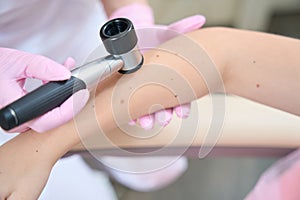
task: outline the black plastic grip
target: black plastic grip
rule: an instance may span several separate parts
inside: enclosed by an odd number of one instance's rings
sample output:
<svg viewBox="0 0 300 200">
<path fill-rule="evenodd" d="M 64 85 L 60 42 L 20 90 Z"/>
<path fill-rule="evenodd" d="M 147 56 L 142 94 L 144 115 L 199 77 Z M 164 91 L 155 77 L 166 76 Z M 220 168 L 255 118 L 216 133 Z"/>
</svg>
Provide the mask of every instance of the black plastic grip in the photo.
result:
<svg viewBox="0 0 300 200">
<path fill-rule="evenodd" d="M 0 126 L 5 130 L 9 130 L 14 128 L 24 123 L 42 115 L 55 108 L 59 106 L 73 94 L 78 91 L 86 88 L 86 84 L 81 80 L 77 78 L 72 76 L 69 80 L 63 81 L 50 82 L 40 87 L 19 99 L 0 110 Z"/>
</svg>

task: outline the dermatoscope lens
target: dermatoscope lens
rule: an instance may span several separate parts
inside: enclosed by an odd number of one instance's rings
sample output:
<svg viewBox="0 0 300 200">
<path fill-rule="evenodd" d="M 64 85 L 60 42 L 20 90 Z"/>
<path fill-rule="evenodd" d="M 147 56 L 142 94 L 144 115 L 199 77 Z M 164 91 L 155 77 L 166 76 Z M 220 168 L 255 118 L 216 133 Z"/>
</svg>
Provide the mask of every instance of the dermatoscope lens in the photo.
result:
<svg viewBox="0 0 300 200">
<path fill-rule="evenodd" d="M 110 54 L 115 55 L 120 55 L 125 54 L 133 50 L 137 44 L 137 38 L 132 22 L 125 18 L 117 18 L 110 21 L 103 25 L 100 31 L 100 36 L 106 49 Z"/>
<path fill-rule="evenodd" d="M 106 26 L 103 30 L 105 36 L 108 37 L 112 37 L 123 33 L 128 31 L 130 26 L 127 21 L 118 19 L 114 21 L 111 21 L 113 22 L 107 24 Z"/>
</svg>

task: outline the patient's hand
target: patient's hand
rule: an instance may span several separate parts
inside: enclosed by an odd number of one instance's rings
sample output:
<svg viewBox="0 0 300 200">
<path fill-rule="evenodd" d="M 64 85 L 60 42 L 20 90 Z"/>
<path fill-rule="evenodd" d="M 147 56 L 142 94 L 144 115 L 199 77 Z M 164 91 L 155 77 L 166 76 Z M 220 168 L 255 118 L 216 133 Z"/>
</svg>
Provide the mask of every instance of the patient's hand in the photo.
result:
<svg viewBox="0 0 300 200">
<path fill-rule="evenodd" d="M 37 137 L 33 141 L 31 137 L 35 137 L 35 134 L 42 135 L 37 133 L 33 134 L 28 132 L 18 135 L 17 137 L 10 141 L 0 147 L 0 199 L 13 199 L 20 200 L 18 199 L 27 200 L 38 199 L 38 198 L 44 187 L 46 183 L 51 170 L 56 160 L 51 157 L 49 153 L 43 146 L 44 145 Z"/>
</svg>

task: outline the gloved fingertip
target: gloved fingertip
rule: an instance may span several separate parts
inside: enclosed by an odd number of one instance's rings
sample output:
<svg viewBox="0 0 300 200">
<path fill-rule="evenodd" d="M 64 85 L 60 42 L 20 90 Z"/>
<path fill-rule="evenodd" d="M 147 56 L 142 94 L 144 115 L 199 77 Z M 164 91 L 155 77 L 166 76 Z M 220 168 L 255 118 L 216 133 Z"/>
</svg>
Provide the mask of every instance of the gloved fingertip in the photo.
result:
<svg viewBox="0 0 300 200">
<path fill-rule="evenodd" d="M 135 28 L 154 25 L 154 17 L 152 8 L 147 4 L 141 3 L 131 3 L 118 9 L 113 12 L 109 17 L 109 19 L 119 18 L 121 17 L 125 17 L 131 20 Z"/>
<path fill-rule="evenodd" d="M 52 75 L 53 76 L 49 78 L 49 81 L 53 81 L 54 79 L 54 81 L 59 80 L 57 81 L 62 80 L 66 80 L 70 78 L 71 77 L 71 73 L 69 69 L 67 69 L 63 64 L 63 67 L 61 68 L 57 68 L 57 72 L 56 73 Z"/>
<path fill-rule="evenodd" d="M 176 31 L 180 33 L 186 33 L 191 31 L 196 30 L 200 28 L 205 24 L 206 20 L 206 18 L 202 15 L 193 15 L 195 16 L 188 17 L 171 24 L 167 27 L 169 27 L 169 29 Z"/>
<path fill-rule="evenodd" d="M 139 122 L 141 126 L 144 130 L 151 130 L 153 128 L 154 124 L 154 115 L 152 114 L 150 115 L 146 115 L 139 118 Z"/>
<path fill-rule="evenodd" d="M 161 110 L 155 113 L 155 120 L 159 125 L 164 127 L 168 125 L 170 122 L 173 116 L 173 109 L 168 109 L 164 110 Z"/>
<path fill-rule="evenodd" d="M 48 68 L 46 73 L 45 71 L 44 74 L 48 74 L 46 78 L 44 75 L 42 81 L 55 81 L 66 80 L 70 78 L 71 76 L 71 72 L 64 66 L 59 64 L 58 66 L 53 66 Z M 42 78 L 41 76 L 40 78 Z"/>
<path fill-rule="evenodd" d="M 206 17 L 203 15 L 195 15 L 185 18 L 186 20 L 195 21 L 196 21 L 200 24 L 204 24 L 206 21 Z"/>
<path fill-rule="evenodd" d="M 190 113 L 190 104 L 184 104 L 179 106 L 178 106 L 174 108 L 174 110 L 176 114 L 178 117 L 183 119 L 188 118 L 188 117 Z"/>
<path fill-rule="evenodd" d="M 64 62 L 64 64 L 63 64 L 66 68 L 70 70 L 71 69 L 75 66 L 76 62 L 75 61 L 72 57 L 68 57 Z"/>
<path fill-rule="evenodd" d="M 129 122 L 128 121 L 128 125 L 132 126 L 136 125 L 137 120 L 133 120 Z"/>
</svg>

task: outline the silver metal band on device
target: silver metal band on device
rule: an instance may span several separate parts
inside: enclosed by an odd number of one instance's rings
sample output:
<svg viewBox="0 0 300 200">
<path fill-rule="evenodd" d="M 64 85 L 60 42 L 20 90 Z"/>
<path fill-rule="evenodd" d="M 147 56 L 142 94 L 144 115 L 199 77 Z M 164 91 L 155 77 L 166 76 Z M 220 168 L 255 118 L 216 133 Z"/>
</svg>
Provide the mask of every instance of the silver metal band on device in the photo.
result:
<svg viewBox="0 0 300 200">
<path fill-rule="evenodd" d="M 116 58 L 113 56 L 109 55 L 109 56 L 102 58 L 96 60 L 79 67 L 73 70 L 72 71 L 72 76 L 73 76 L 80 79 L 86 83 L 87 89 L 95 88 L 97 84 L 102 81 L 108 77 L 112 74 L 118 71 L 123 67 L 124 63 L 122 59 L 120 58 Z"/>
</svg>

